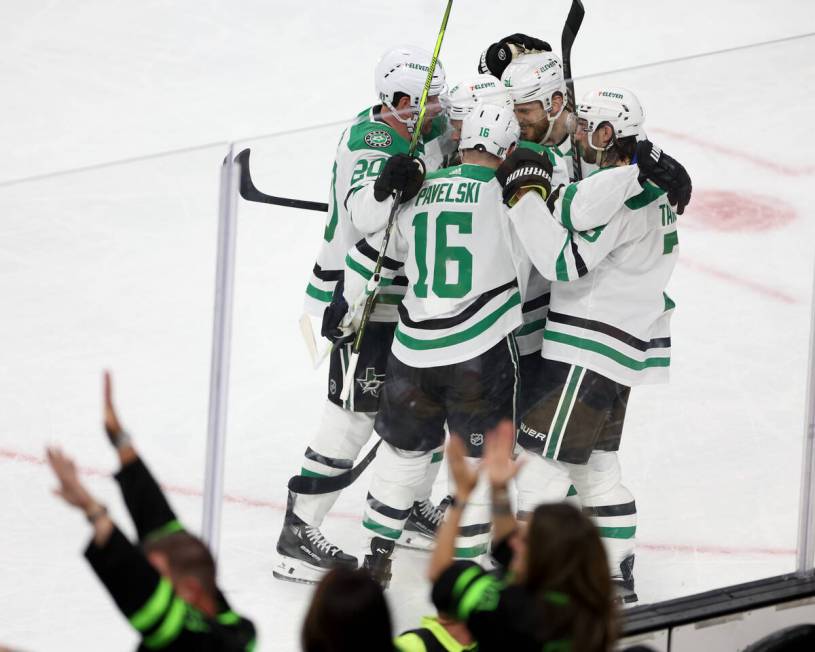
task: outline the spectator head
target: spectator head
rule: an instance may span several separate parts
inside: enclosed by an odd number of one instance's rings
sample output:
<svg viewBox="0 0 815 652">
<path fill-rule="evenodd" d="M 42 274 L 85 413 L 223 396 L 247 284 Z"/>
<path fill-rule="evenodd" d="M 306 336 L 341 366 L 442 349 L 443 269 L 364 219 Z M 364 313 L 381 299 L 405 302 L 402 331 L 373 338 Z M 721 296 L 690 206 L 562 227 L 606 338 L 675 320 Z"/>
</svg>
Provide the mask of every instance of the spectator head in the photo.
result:
<svg viewBox="0 0 815 652">
<path fill-rule="evenodd" d="M 605 551 L 595 526 L 582 512 L 565 503 L 538 505 L 527 527 L 516 535 L 512 544 L 515 551 L 513 569 L 519 581 L 543 603 L 552 601 L 553 595 L 563 597 L 567 603 L 555 611 L 564 616 L 564 626 L 570 631 L 574 650 L 609 650 L 616 636 L 616 618 L 613 590 Z"/>
<path fill-rule="evenodd" d="M 303 652 L 357 652 L 361 650 L 393 650 L 393 636 L 389 610 L 381 587 L 366 571 L 338 568 L 328 572 L 317 586 L 303 624 L 301 639 Z"/>
<path fill-rule="evenodd" d="M 178 596 L 207 615 L 214 616 L 216 611 L 216 570 L 214 560 L 207 546 L 199 539 L 185 532 L 176 532 L 147 542 L 144 546 L 144 551 L 151 565 L 164 577 L 170 580 Z"/>
</svg>

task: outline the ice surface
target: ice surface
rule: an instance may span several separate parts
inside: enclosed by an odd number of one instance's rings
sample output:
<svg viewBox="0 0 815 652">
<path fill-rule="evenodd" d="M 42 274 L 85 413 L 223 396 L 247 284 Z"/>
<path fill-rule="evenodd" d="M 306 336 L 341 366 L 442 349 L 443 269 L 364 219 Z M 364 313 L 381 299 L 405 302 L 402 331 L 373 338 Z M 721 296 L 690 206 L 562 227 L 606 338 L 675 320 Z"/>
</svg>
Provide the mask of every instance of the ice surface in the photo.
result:
<svg viewBox="0 0 815 652">
<path fill-rule="evenodd" d="M 694 202 L 680 221 L 681 260 L 668 291 L 677 303 L 671 385 L 634 390 L 622 450 L 623 471 L 640 507 L 637 587 L 647 602 L 788 571 L 793 568 L 815 230 L 808 214 L 815 158 L 805 131 L 815 103 L 807 80 L 815 79 L 813 38 L 602 76 L 604 70 L 812 31 L 815 11 L 808 2 L 723 4 L 684 2 L 681 10 L 643 1 L 623 3 L 588 2 L 586 23 L 573 53 L 579 93 L 598 83 L 624 84 L 637 92 L 646 109 L 650 136 L 686 164 L 694 178 Z M 48 493 L 53 483 L 41 460 L 44 444 L 57 441 L 78 458 L 92 490 L 107 502 L 118 522 L 131 532 L 109 473 L 115 466 L 99 424 L 100 370 L 113 368 L 122 417 L 189 528 L 200 527 L 214 275 L 218 168 L 225 144 L 180 154 L 0 187 L 0 396 L 0 642 L 31 650 L 99 650 L 129 647 L 135 639 L 80 556 L 88 525 Z M 371 69 L 378 53 L 397 39 L 431 44 L 442 8 L 429 0 L 399 9 L 371 2 L 259 3 L 33 3 L 4 8 L 1 69 L 15 91 L 3 97 L 6 155 L 0 163 L 0 181 L 185 146 L 343 119 L 371 103 Z M 303 290 L 324 227 L 321 214 L 241 202 L 220 578 L 235 607 L 259 624 L 260 650 L 294 650 L 310 588 L 276 581 L 271 573 L 288 477 L 295 472 L 323 401 L 325 369 L 312 372 L 297 329 Z M 324 202 L 339 126 L 251 141 L 254 182 L 265 191 Z M 544 2 L 456 4 L 443 54 L 451 81 L 471 72 L 480 48 L 498 36 L 524 28 L 555 41 L 569 2 L 560 1 L 543 17 Z M 422 553 L 401 552 L 391 593 L 398 628 L 411 627 L 428 608 Z M 324 531 L 351 551 L 361 545 L 360 511 L 368 480 L 365 476 L 342 495 Z"/>
</svg>

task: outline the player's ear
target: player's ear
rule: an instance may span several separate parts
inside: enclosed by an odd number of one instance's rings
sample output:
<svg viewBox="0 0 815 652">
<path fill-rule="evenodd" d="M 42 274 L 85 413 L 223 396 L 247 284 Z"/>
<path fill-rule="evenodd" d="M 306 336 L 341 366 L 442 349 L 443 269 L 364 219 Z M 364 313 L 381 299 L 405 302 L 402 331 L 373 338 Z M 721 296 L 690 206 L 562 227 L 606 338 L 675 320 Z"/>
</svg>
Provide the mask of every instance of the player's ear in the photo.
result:
<svg viewBox="0 0 815 652">
<path fill-rule="evenodd" d="M 506 154 L 504 158 L 506 158 L 510 156 L 517 148 L 516 144 L 514 142 L 507 150 Z"/>
<path fill-rule="evenodd" d="M 555 93 L 552 98 L 552 113 L 557 114 L 562 108 L 564 99 L 561 93 Z"/>
</svg>

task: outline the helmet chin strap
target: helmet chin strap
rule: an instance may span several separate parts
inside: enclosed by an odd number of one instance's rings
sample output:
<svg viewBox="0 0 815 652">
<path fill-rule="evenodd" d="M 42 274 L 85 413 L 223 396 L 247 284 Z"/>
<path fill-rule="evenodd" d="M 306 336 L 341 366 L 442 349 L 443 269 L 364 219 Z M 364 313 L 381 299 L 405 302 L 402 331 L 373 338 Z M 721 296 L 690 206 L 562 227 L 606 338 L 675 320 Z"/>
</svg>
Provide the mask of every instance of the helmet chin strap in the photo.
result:
<svg viewBox="0 0 815 652">
<path fill-rule="evenodd" d="M 560 110 L 556 115 L 552 116 L 547 115 L 549 121 L 547 130 L 542 140 L 541 139 L 541 144 L 545 143 L 549 138 L 551 134 L 554 127 L 555 123 L 562 113 L 565 107 L 565 103 L 563 103 Z"/>
<path fill-rule="evenodd" d="M 411 117 L 405 118 L 402 117 L 399 112 L 388 99 L 382 97 L 381 100 L 395 118 L 398 121 L 405 125 L 412 137 L 418 118 L 418 110 L 411 110 Z"/>
</svg>

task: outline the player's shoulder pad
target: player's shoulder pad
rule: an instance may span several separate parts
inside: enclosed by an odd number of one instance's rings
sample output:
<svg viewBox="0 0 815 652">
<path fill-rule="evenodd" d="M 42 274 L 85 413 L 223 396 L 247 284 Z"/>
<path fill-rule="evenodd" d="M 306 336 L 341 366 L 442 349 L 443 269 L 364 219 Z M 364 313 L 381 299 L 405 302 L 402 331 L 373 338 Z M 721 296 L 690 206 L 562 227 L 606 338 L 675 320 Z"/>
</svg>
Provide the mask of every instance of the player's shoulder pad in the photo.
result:
<svg viewBox="0 0 815 652">
<path fill-rule="evenodd" d="M 530 141 L 520 140 L 517 145 L 519 148 L 528 149 L 540 154 L 546 154 L 553 166 L 557 165 L 557 158 L 559 154 L 556 154 L 552 147 L 551 147 Z"/>
<path fill-rule="evenodd" d="M 369 150 L 375 152 L 381 152 L 390 156 L 400 153 L 407 154 L 409 149 L 409 143 L 387 124 L 371 121 L 366 119 L 358 122 L 349 129 L 348 148 L 352 151 Z"/>
</svg>

